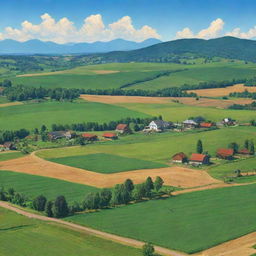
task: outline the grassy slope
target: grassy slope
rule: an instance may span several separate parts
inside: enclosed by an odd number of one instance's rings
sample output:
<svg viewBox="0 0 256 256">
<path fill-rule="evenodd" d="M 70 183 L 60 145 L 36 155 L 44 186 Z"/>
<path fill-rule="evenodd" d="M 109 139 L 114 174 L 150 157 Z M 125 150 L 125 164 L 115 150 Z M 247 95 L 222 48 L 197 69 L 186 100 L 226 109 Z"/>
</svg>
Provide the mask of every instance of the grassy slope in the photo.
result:
<svg viewBox="0 0 256 256">
<path fill-rule="evenodd" d="M 61 158 L 53 158 L 49 160 L 62 164 L 71 166 L 101 173 L 114 173 L 118 172 L 134 170 L 139 169 L 151 169 L 155 168 L 166 167 L 166 165 L 152 162 L 133 158 L 128 158 L 115 155 L 99 153 L 97 154 L 92 154 L 80 156 L 73 156 Z"/>
<path fill-rule="evenodd" d="M 32 199 L 37 196 L 41 194 L 45 196 L 50 200 L 54 199 L 59 195 L 64 195 L 68 201 L 72 203 L 75 201 L 81 202 L 84 198 L 87 193 L 99 190 L 96 188 L 80 184 L 73 183 L 51 178 L 43 177 L 34 175 L 19 173 L 8 171 L 0 171 L 0 187 L 4 187 L 6 189 L 12 187 L 18 192 L 22 193 Z"/>
<path fill-rule="evenodd" d="M 73 69 L 67 70 L 60 74 L 61 73 L 56 72 L 48 75 L 32 77 L 9 77 L 16 84 L 23 84 L 33 86 L 59 87 L 74 88 L 96 89 L 113 88 L 118 88 L 122 85 L 134 81 L 149 77 L 151 77 L 159 71 L 189 69 L 187 70 L 166 76 L 130 87 L 128 88 L 153 89 L 157 89 L 182 85 L 186 83 L 189 84 L 197 84 L 202 82 L 230 80 L 234 78 L 249 78 L 254 77 L 256 66 L 255 64 L 245 64 L 241 62 L 226 62 L 222 61 L 213 63 L 189 65 L 166 63 L 118 63 L 95 65 L 78 67 Z M 119 73 L 107 74 L 94 74 L 94 70 L 111 70 L 120 71 Z"/>
<path fill-rule="evenodd" d="M 118 120 L 125 117 L 144 117 L 148 116 L 148 115 L 116 106 L 98 103 L 88 102 L 78 102 L 74 103 L 66 102 L 46 102 L 42 103 L 33 103 L 2 108 L 0 114 L 0 125 L 1 129 L 13 129 L 26 128 L 31 129 L 36 127 L 40 127 L 44 124 L 48 126 L 54 123 L 59 124 L 66 124 L 82 122 L 101 122 L 99 123 L 108 122 L 114 120 Z"/>
<path fill-rule="evenodd" d="M 121 235 L 134 238 L 145 241 L 150 241 L 156 244 L 166 247 L 183 251 L 190 253 L 202 250 L 223 242 L 243 235 L 256 230 L 255 206 L 256 198 L 253 196 L 256 191 L 256 185 L 236 187 L 189 193 L 165 200 L 151 201 L 119 208 L 107 211 L 102 211 L 97 213 L 77 215 L 69 218 L 69 220 L 99 229 Z"/>
<path fill-rule="evenodd" d="M 11 153 L 7 152 L 9 153 L 0 153 L 0 162 L 3 161 L 9 160 L 17 158 L 24 156 L 24 154 L 20 152 L 9 152 Z"/>
<path fill-rule="evenodd" d="M 139 134 L 127 136 L 122 138 L 118 141 L 91 145 L 84 147 L 78 147 L 57 149 L 39 152 L 39 156 L 46 158 L 53 158 L 100 153 L 105 153 L 140 159 L 157 162 L 165 164 L 171 160 L 171 156 L 178 152 L 182 151 L 189 155 L 196 150 L 196 144 L 199 139 L 203 140 L 204 150 L 209 152 L 211 155 L 215 156 L 217 148 L 225 147 L 230 143 L 234 141 L 242 145 L 243 145 L 245 139 L 250 139 L 255 137 L 256 133 L 256 127 L 237 127 L 235 128 L 225 128 L 217 130 L 201 132 L 196 132 L 176 133 L 174 132 L 148 135 L 144 134 Z"/>
<path fill-rule="evenodd" d="M 109 241 L 93 236 L 61 227 L 54 224 L 47 224 L 40 221 L 30 219 L 7 210 L 0 208 L 0 235 L 1 233 L 0 246 L 1 249 L 0 254 L 2 256 L 18 256 L 22 255 L 37 256 L 61 256 L 65 255 L 72 256 L 82 255 L 93 256 L 97 256 L 101 255 L 108 256 L 124 255 L 137 256 L 141 255 L 140 250 L 129 247 Z"/>
<path fill-rule="evenodd" d="M 229 117 L 236 119 L 240 122 L 249 121 L 255 119 L 255 111 L 245 110 L 218 109 L 213 107 L 204 107 L 190 106 L 177 103 L 157 104 L 128 103 L 122 103 L 117 105 L 125 107 L 131 110 L 138 111 L 154 116 L 162 115 L 164 119 L 169 120 L 174 122 L 179 121 L 183 121 L 190 117 L 202 116 L 212 121 L 219 122 L 224 118 Z"/>
</svg>

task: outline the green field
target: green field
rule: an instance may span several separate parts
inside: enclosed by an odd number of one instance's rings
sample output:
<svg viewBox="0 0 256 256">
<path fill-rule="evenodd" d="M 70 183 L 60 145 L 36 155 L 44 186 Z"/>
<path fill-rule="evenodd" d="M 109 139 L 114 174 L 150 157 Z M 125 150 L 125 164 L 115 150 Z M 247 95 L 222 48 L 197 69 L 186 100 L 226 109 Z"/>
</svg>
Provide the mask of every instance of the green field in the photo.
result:
<svg viewBox="0 0 256 256">
<path fill-rule="evenodd" d="M 105 143 L 97 143 L 83 147 L 62 148 L 38 152 L 37 154 L 41 157 L 46 158 L 57 158 L 100 153 L 111 154 L 126 157 L 156 162 L 159 163 L 166 164 L 170 163 L 172 155 L 178 152 L 183 152 L 190 156 L 190 154 L 196 152 L 196 144 L 199 138 L 203 143 L 204 151 L 208 151 L 214 157 L 218 148 L 227 147 L 228 144 L 235 141 L 241 145 L 243 145 L 246 139 L 253 139 L 256 135 L 256 127 L 235 127 L 233 128 L 224 128 L 216 130 L 196 132 L 197 131 L 191 131 L 183 133 L 172 132 L 168 132 L 160 134 L 136 134 L 124 137 L 117 141 L 113 141 Z M 224 170 L 218 177 L 222 177 L 227 174 Z"/>
<path fill-rule="evenodd" d="M 39 128 L 44 124 L 50 128 L 53 123 L 58 124 L 67 124 L 87 122 L 97 122 L 101 123 L 119 120 L 126 117 L 149 117 L 149 115 L 117 106 L 106 104 L 82 101 L 74 102 L 66 102 L 46 101 L 48 102 L 34 103 L 29 103 L 21 105 L 12 106 L 1 108 L 0 115 L 0 125 L 1 129 L 5 129 L 14 130 L 22 128 L 32 129 L 37 127 Z"/>
<path fill-rule="evenodd" d="M 114 155 L 102 153 L 95 154 L 83 155 L 58 158 L 52 158 L 48 160 L 58 163 L 79 168 L 83 169 L 97 172 L 102 173 L 113 173 L 133 170 L 140 169 L 151 169 L 156 168 L 167 167 L 167 165 L 152 162 L 133 158 L 130 158 Z"/>
<path fill-rule="evenodd" d="M 9 153 L 0 153 L 0 162 L 3 161 L 9 160 L 17 158 L 24 156 L 24 154 L 20 152 L 9 152 L 11 153 L 7 152 Z"/>
<path fill-rule="evenodd" d="M 15 189 L 15 191 L 19 192 L 25 195 L 29 198 L 32 199 L 41 194 L 45 196 L 49 200 L 53 200 L 59 195 L 64 195 L 69 202 L 72 203 L 75 201 L 82 202 L 84 198 L 87 193 L 94 192 L 98 190 L 97 188 L 75 183 L 68 182 L 56 179 L 39 176 L 27 174 L 19 173 L 8 171 L 0 171 L 0 187 L 7 189 L 11 187 Z"/>
<path fill-rule="evenodd" d="M 67 218 L 67 220 L 116 234 L 154 243 L 161 246 L 186 252 L 191 253 L 199 251 L 252 232 L 256 230 L 256 226 L 255 209 L 256 199 L 254 195 L 256 192 L 256 184 L 246 186 L 209 190 L 184 194 L 164 200 L 158 200 L 116 208 L 116 209 L 97 212 L 97 213 L 77 215 Z"/>
<path fill-rule="evenodd" d="M 178 121 L 180 122 L 185 120 L 190 117 L 203 116 L 206 120 L 210 120 L 216 122 L 220 122 L 223 118 L 230 117 L 237 120 L 239 122 L 248 122 L 255 119 L 255 111 L 249 110 L 238 110 L 224 109 L 220 109 L 213 107 L 206 107 L 190 106 L 183 104 L 171 102 L 172 103 L 160 104 L 155 104 L 133 103 L 121 103 L 117 105 L 131 110 L 136 111 L 142 112 L 149 115 L 156 116 L 162 115 L 164 119 L 174 122 Z"/>
<path fill-rule="evenodd" d="M 106 240 L 80 232 L 79 232 L 65 228 L 56 224 L 49 224 L 36 220 L 31 219 L 4 209 L 0 207 L 0 235 L 1 233 L 0 246 L 1 249 L 0 254 L 2 256 L 23 256 L 27 255 L 32 256 L 62 256 L 66 255 L 71 256 L 85 255 L 90 256 L 101 256 L 99 255 L 110 256 L 124 255 L 135 256 L 140 256 L 141 254 L 140 250 Z"/>
<path fill-rule="evenodd" d="M 245 64 L 239 61 L 235 62 L 222 61 L 211 63 L 203 64 L 198 63 L 194 65 L 188 65 L 168 63 L 118 63 L 106 64 L 83 66 L 72 69 L 66 70 L 61 73 L 56 72 L 54 73 L 38 76 L 24 77 L 10 77 L 10 78 L 14 84 L 22 84 L 32 86 L 42 86 L 52 88 L 62 87 L 65 88 L 103 89 L 118 88 L 124 84 L 154 76 L 161 71 L 172 70 L 183 70 L 185 71 L 175 73 L 168 76 L 164 76 L 150 81 L 131 86 L 128 88 L 150 89 L 154 90 L 163 88 L 180 86 L 184 84 L 197 84 L 201 82 L 220 81 L 244 78 L 251 78 L 255 76 L 256 64 Z M 109 74 L 95 74 L 96 70 L 105 70 L 118 71 L 120 72 Z"/>
</svg>

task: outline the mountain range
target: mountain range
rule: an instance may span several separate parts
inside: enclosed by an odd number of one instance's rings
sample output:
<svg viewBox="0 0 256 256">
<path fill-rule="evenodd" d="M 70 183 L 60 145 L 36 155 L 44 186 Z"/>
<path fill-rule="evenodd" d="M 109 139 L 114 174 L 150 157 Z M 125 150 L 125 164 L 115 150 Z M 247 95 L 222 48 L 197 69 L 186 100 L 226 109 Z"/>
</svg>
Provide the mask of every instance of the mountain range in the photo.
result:
<svg viewBox="0 0 256 256">
<path fill-rule="evenodd" d="M 149 62 L 167 62 L 176 57 L 182 58 L 182 56 L 209 57 L 219 57 L 233 59 L 237 59 L 256 62 L 256 41 L 254 40 L 241 39 L 227 36 L 219 38 L 207 40 L 201 39 L 182 39 L 171 41 L 158 43 L 151 46 L 140 49 L 129 51 L 118 51 L 106 53 L 101 55 L 102 59 L 109 62 L 113 61 L 120 62 L 142 61 Z"/>
<path fill-rule="evenodd" d="M 0 54 L 79 54 L 100 53 L 112 51 L 122 51 L 133 50 L 146 47 L 161 42 L 161 41 L 157 39 L 152 38 L 146 40 L 142 42 L 136 42 L 119 39 L 114 40 L 107 42 L 82 43 L 63 44 L 59 44 L 52 42 L 46 42 L 38 40 L 31 40 L 24 42 L 20 42 L 13 40 L 8 39 L 0 41 Z"/>
</svg>

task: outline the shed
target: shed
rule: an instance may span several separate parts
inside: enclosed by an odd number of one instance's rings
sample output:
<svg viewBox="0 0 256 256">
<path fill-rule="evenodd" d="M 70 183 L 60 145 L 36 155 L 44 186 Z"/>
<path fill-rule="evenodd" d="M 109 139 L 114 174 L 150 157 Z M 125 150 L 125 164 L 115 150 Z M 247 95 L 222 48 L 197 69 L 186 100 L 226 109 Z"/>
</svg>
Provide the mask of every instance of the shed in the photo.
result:
<svg viewBox="0 0 256 256">
<path fill-rule="evenodd" d="M 188 159 L 186 155 L 187 154 L 182 153 L 184 152 L 179 152 L 172 156 L 172 162 L 175 163 L 183 163 L 187 162 L 187 158 Z"/>
<path fill-rule="evenodd" d="M 217 150 L 217 157 L 222 158 L 220 159 L 225 159 L 229 160 L 233 159 L 234 154 L 234 150 L 233 149 L 229 149 L 221 148 Z"/>
</svg>

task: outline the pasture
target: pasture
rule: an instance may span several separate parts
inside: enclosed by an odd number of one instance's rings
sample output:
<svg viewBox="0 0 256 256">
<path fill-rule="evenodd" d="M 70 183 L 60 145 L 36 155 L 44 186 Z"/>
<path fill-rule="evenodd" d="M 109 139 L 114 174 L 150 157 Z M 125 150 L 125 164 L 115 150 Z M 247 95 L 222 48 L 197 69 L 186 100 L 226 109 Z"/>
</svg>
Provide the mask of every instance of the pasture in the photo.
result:
<svg viewBox="0 0 256 256">
<path fill-rule="evenodd" d="M 204 63 L 198 63 L 193 65 L 189 65 L 168 63 L 117 63 L 83 66 L 67 70 L 54 72 L 50 72 L 35 74 L 30 74 L 14 77 L 9 77 L 14 84 L 22 84 L 30 86 L 41 86 L 51 88 L 58 88 L 56 87 L 69 88 L 98 89 L 108 89 L 119 88 L 123 85 L 129 83 L 139 80 L 143 80 L 150 77 L 153 77 L 161 72 L 166 71 L 182 70 L 182 71 L 148 81 L 136 84 L 128 88 L 131 89 L 138 89 L 155 90 L 164 88 L 180 86 L 186 84 L 192 85 L 202 82 L 219 81 L 254 77 L 256 66 L 255 64 L 245 64 L 242 62 L 236 62 L 220 61 L 222 62 Z"/>
<path fill-rule="evenodd" d="M 56 158 L 46 159 L 60 164 L 62 164 L 83 169 L 100 173 L 112 173 L 121 172 L 140 169 L 149 169 L 167 167 L 167 165 L 153 162 L 151 161 L 147 161 L 134 158 L 123 157 L 121 156 L 103 153 L 97 153 L 95 154 L 84 155 L 65 157 L 60 158 Z"/>
<path fill-rule="evenodd" d="M 21 173 L 14 172 L 10 171 L 6 171 L 0 170 L 0 187 L 4 187 L 6 189 L 12 188 L 16 191 L 23 194 L 29 198 L 32 199 L 42 194 L 49 200 L 53 200 L 59 195 L 64 195 L 69 203 L 73 203 L 75 201 L 80 202 L 84 199 L 85 195 L 91 192 L 96 192 L 97 188 L 75 183 L 73 183 L 56 179 Z"/>
<path fill-rule="evenodd" d="M 247 234 L 256 230 L 255 206 L 256 198 L 253 196 L 256 191 L 256 184 L 244 186 L 233 187 L 200 191 L 177 196 L 164 200 L 158 200 L 152 201 L 120 207 L 114 209 L 88 214 L 80 214 L 67 218 L 67 220 L 112 233 L 137 239 L 143 241 L 150 241 L 155 244 L 165 247 L 191 253 L 197 252 L 211 247 L 224 242 Z"/>
<path fill-rule="evenodd" d="M 20 152 L 10 152 L 6 151 L 8 152 L 3 152 L 1 153 L 0 151 L 0 162 L 3 161 L 5 161 L 17 158 L 24 156 L 24 154 Z"/>
<path fill-rule="evenodd" d="M 21 105 L 11 106 L 2 108 L 0 112 L 0 125 L 1 129 L 17 130 L 21 128 L 32 129 L 41 127 L 44 123 L 50 129 L 52 124 L 67 124 L 87 122 L 97 122 L 101 123 L 108 122 L 115 120 L 119 120 L 126 117 L 149 117 L 149 115 L 117 106 L 107 104 L 88 102 L 67 102 L 45 101 L 47 102 L 35 103 L 29 103 Z"/>
<path fill-rule="evenodd" d="M 137 249 L 106 240 L 81 232 L 68 229 L 56 224 L 48 224 L 41 221 L 31 219 L 7 210 L 0 208 L 0 234 L 1 232 L 0 247 L 1 249 L 0 256 L 18 256 L 22 255 L 37 256 L 61 256 L 65 255 L 72 256 L 82 255 L 93 256 L 100 256 L 98 255 L 111 256 L 122 255 L 137 256 L 141 256 L 141 251 Z"/>
<path fill-rule="evenodd" d="M 172 132 L 168 132 L 160 134 L 136 134 L 123 137 L 119 140 L 104 143 L 87 145 L 86 147 L 78 147 L 62 148 L 43 151 L 39 151 L 37 155 L 44 158 L 59 158 L 90 154 L 102 153 L 107 154 L 111 154 L 124 157 L 133 158 L 165 164 L 170 164 L 172 155 L 178 152 L 184 152 L 189 156 L 196 151 L 196 144 L 199 139 L 201 139 L 203 143 L 204 151 L 208 151 L 210 155 L 215 156 L 218 148 L 227 147 L 229 143 L 234 142 L 234 141 L 241 145 L 242 145 L 246 139 L 253 139 L 256 134 L 256 127 L 235 127 L 233 128 L 225 128 L 209 131 L 190 131 L 182 133 Z M 227 174 L 224 170 L 218 177 L 222 177 Z"/>
</svg>

